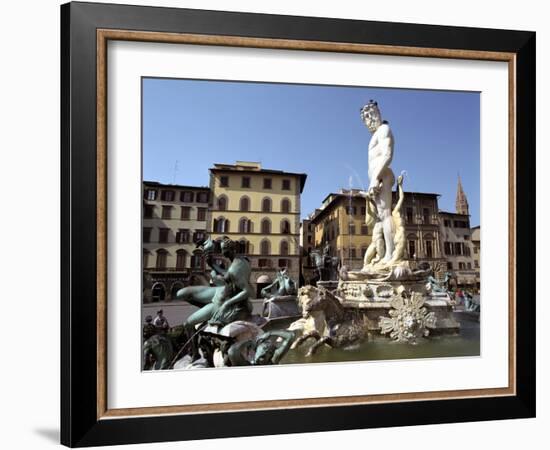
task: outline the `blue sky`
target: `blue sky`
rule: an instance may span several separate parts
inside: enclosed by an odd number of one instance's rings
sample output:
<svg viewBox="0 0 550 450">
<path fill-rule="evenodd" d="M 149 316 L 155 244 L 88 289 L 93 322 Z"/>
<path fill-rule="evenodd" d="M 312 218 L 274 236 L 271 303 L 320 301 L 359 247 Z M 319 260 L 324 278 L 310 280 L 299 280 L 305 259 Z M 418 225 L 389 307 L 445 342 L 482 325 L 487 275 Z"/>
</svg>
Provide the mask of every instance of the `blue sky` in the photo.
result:
<svg viewBox="0 0 550 450">
<path fill-rule="evenodd" d="M 470 204 L 471 226 L 479 224 L 480 168 L 480 106 L 479 93 L 379 88 L 161 79 L 144 78 L 143 83 L 143 176 L 145 180 L 190 185 L 208 185 L 208 169 L 214 162 L 233 163 L 237 160 L 260 161 L 265 168 L 307 173 L 308 177 L 302 197 L 302 217 L 313 211 L 327 194 L 344 187 L 362 188 L 368 185 L 368 143 L 371 135 L 360 119 L 359 110 L 370 99 L 377 100 L 384 119 L 389 121 L 395 140 L 393 168 L 396 175 L 406 170 L 405 190 L 438 193 L 440 210 L 454 211 L 458 173 Z M 178 160 L 178 171 L 173 170 Z"/>
</svg>

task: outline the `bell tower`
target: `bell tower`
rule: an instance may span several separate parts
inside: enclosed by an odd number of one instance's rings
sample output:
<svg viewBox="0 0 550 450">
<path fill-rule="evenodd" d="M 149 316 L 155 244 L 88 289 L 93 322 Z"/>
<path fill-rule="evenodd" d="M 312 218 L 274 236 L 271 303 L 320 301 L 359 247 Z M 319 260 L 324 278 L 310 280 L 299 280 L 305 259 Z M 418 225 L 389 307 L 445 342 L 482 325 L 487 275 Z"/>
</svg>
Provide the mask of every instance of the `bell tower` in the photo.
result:
<svg viewBox="0 0 550 450">
<path fill-rule="evenodd" d="M 464 192 L 459 174 L 458 181 L 456 199 L 456 212 L 459 214 L 469 215 L 469 207 L 466 195 Z"/>
</svg>

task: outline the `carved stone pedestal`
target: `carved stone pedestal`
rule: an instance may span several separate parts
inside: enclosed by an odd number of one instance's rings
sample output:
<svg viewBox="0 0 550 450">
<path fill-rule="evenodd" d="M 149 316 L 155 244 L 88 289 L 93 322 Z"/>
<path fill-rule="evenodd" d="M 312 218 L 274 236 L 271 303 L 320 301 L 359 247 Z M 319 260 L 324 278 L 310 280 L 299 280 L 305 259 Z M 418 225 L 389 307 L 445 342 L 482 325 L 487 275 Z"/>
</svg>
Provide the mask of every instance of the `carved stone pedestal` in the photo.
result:
<svg viewBox="0 0 550 450">
<path fill-rule="evenodd" d="M 415 280 L 385 281 L 370 280 L 366 281 L 340 281 L 337 289 L 334 293 L 344 308 L 356 310 L 364 315 L 369 331 L 380 332 L 379 317 L 387 317 L 391 308 L 390 302 L 403 291 L 420 293 L 424 298 L 424 306 L 428 313 L 433 312 L 436 318 L 435 325 L 431 332 L 435 334 L 442 333 L 457 333 L 460 329 L 460 325 L 453 315 L 453 309 L 450 303 L 450 297 L 445 293 L 433 293 L 427 292 L 426 283 Z"/>
</svg>

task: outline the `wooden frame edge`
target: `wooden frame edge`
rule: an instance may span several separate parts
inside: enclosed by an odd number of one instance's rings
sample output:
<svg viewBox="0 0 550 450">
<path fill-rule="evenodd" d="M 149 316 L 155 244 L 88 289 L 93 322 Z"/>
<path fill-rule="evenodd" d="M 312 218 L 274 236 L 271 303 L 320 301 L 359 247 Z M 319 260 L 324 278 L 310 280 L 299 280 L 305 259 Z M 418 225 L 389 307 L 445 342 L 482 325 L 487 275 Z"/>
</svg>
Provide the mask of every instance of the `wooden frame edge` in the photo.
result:
<svg viewBox="0 0 550 450">
<path fill-rule="evenodd" d="M 97 284 L 97 409 L 97 419 L 105 415 L 107 410 L 107 177 L 107 59 L 107 41 L 101 33 L 97 33 L 97 48 L 96 52 L 97 60 L 97 97 L 96 101 L 97 115 L 97 168 L 97 184 L 96 188 L 97 200 L 97 272 L 96 276 Z"/>
<path fill-rule="evenodd" d="M 97 44 L 97 187 L 97 325 L 97 420 L 164 415 L 253 411 L 273 409 L 305 408 L 367 404 L 491 397 L 513 396 L 517 394 L 516 377 L 516 228 L 516 169 L 515 165 L 516 149 L 515 135 L 516 127 L 516 53 L 502 52 L 347 43 L 228 36 L 107 29 L 100 28 L 96 30 Z M 409 393 L 278 400 L 155 407 L 108 409 L 107 400 L 107 291 L 107 232 L 106 228 L 107 196 L 107 44 L 108 40 L 189 44 L 331 52 L 373 54 L 397 56 L 484 60 L 507 62 L 509 74 L 508 90 L 509 100 L 509 250 L 513 250 L 509 262 L 509 353 L 508 387 L 496 388 Z"/>
</svg>

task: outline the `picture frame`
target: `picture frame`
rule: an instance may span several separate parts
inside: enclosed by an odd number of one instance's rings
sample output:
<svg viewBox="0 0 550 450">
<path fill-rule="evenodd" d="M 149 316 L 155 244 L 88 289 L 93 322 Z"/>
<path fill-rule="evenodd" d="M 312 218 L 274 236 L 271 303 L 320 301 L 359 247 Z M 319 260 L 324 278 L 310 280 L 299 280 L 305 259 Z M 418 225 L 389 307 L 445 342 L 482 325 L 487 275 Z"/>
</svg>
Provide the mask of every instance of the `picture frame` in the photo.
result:
<svg viewBox="0 0 550 450">
<path fill-rule="evenodd" d="M 535 33 L 531 32 L 242 13 L 72 2 L 61 6 L 61 225 L 61 444 L 73 447 L 291 433 L 535 417 L 535 196 Z M 107 173 L 107 42 L 125 41 L 259 48 L 325 52 L 432 58 L 500 61 L 508 63 L 509 79 L 508 141 L 509 177 L 508 205 L 509 305 L 509 382 L 506 388 L 339 397 L 308 398 L 186 406 L 182 405 L 115 410 L 109 408 L 107 402 L 107 300 Z"/>
</svg>

